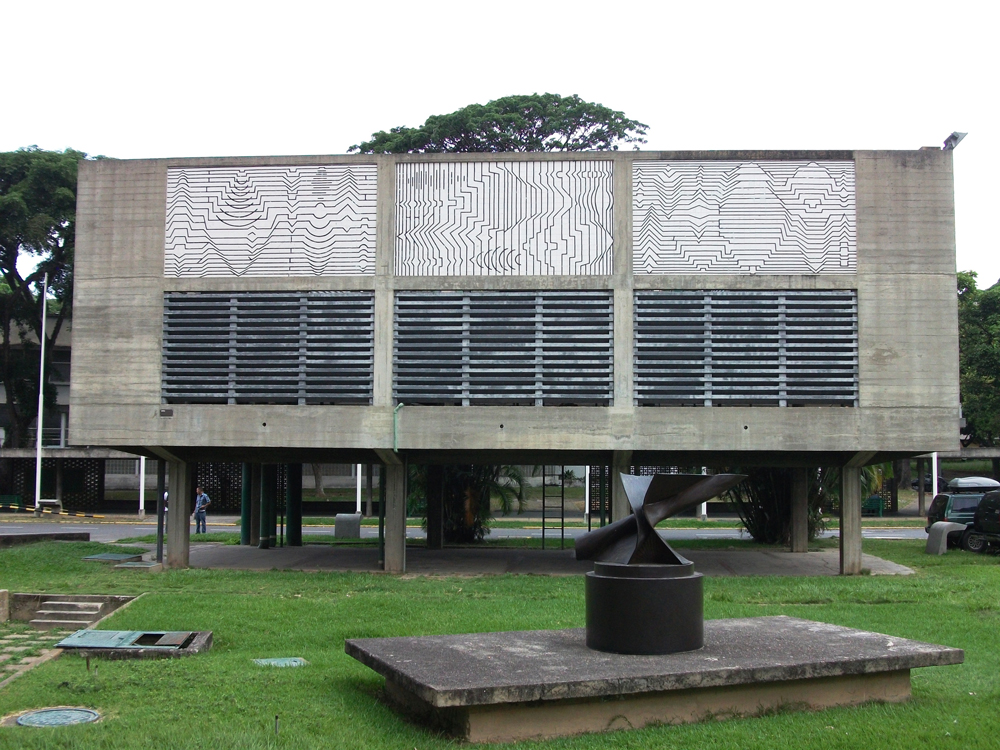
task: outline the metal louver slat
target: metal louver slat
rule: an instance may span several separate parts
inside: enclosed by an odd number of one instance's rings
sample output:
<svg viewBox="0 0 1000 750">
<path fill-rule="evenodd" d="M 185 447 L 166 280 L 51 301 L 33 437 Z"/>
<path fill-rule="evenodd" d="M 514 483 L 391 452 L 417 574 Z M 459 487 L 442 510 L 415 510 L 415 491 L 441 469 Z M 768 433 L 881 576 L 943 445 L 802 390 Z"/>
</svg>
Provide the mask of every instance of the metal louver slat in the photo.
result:
<svg viewBox="0 0 1000 750">
<path fill-rule="evenodd" d="M 162 398 L 165 403 L 216 403 L 371 404 L 373 383 L 374 295 L 366 291 L 305 292 L 180 293 L 171 291 L 164 295 Z"/>
<path fill-rule="evenodd" d="M 397 401 L 411 404 L 500 405 L 609 405 L 613 397 L 613 296 L 607 291 L 542 291 L 478 292 L 444 291 L 435 293 L 400 291 L 396 296 L 394 351 L 394 394 Z"/>
<path fill-rule="evenodd" d="M 634 355 L 635 403 L 640 406 L 675 405 L 839 405 L 856 406 L 858 394 L 857 296 L 855 291 L 797 290 L 678 290 L 670 291 L 636 291 L 634 311 L 635 350 Z"/>
</svg>

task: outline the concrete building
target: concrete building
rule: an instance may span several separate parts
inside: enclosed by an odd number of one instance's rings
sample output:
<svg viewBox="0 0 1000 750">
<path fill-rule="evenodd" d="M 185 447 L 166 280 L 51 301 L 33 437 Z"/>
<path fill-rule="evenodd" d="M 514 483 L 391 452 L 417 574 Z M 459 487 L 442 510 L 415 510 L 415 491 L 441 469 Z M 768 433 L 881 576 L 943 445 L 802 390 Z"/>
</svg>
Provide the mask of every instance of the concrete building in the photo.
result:
<svg viewBox="0 0 1000 750">
<path fill-rule="evenodd" d="M 70 430 L 74 443 L 117 448 L 164 459 L 183 488 L 192 462 L 218 460 L 295 464 L 308 461 L 384 464 L 386 473 L 386 570 L 405 570 L 405 466 L 406 462 L 631 465 L 783 465 L 803 467 L 845 466 L 842 538 L 844 572 L 860 570 L 859 466 L 957 447 L 959 411 L 952 155 L 944 150 L 882 152 L 642 152 L 213 158 L 82 162 L 79 179 Z M 187 514 L 171 513 L 168 558 L 175 565 L 187 564 Z M 628 512 L 620 487 L 612 486 L 614 516 Z"/>
</svg>

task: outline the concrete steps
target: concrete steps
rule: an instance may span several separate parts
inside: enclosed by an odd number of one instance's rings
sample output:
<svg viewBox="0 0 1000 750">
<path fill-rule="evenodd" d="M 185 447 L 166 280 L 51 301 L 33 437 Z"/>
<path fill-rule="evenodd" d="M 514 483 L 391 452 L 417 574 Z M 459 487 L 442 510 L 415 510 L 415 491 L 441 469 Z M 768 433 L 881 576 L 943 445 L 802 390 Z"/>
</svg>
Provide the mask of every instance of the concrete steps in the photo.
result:
<svg viewBox="0 0 1000 750">
<path fill-rule="evenodd" d="M 69 630 L 79 630 L 87 627 L 101 618 L 104 607 L 104 602 L 101 597 L 82 595 L 71 596 L 61 595 L 56 598 L 46 599 L 42 601 L 30 623 L 34 628 L 42 630 L 62 629 Z"/>
</svg>

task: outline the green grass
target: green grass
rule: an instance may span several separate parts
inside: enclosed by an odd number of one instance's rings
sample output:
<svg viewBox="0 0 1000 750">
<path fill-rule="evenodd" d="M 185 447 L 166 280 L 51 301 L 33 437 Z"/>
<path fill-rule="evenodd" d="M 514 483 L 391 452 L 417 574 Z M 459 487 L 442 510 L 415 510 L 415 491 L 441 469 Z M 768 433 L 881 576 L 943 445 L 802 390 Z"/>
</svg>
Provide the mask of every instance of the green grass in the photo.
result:
<svg viewBox="0 0 1000 750">
<path fill-rule="evenodd" d="M 402 748 L 447 748 L 454 744 L 399 718 L 379 700 L 382 679 L 343 653 L 344 638 L 583 626 L 583 581 L 573 577 L 511 576 L 452 579 L 401 579 L 385 575 L 187 570 L 150 574 L 82 563 L 82 556 L 119 548 L 93 543 L 44 543 L 0 550 L 0 585 L 11 590 L 68 593 L 146 594 L 101 626 L 122 629 L 212 629 L 216 643 L 208 654 L 179 660 L 97 662 L 89 674 L 83 660 L 68 654 L 35 669 L 0 692 L 0 716 L 28 708 L 56 705 L 93 706 L 105 719 L 94 725 L 56 729 L 0 728 L 0 748 Z M 916 576 L 839 578 L 712 578 L 705 581 L 705 611 L 708 618 L 785 614 L 965 648 L 967 661 L 961 666 L 915 670 L 912 702 L 899 705 L 871 705 L 809 713 L 778 712 L 763 717 L 522 744 L 526 748 L 705 748 L 710 750 L 734 748 L 977 748 L 994 746 L 1000 731 L 1000 685 L 996 658 L 1000 616 L 1000 558 L 954 551 L 940 558 L 923 555 L 923 541 L 864 540 L 865 550 L 916 569 Z M 302 656 L 311 664 L 301 669 L 265 669 L 252 666 L 253 657 Z M 274 715 L 281 716 L 281 735 L 274 737 Z"/>
</svg>

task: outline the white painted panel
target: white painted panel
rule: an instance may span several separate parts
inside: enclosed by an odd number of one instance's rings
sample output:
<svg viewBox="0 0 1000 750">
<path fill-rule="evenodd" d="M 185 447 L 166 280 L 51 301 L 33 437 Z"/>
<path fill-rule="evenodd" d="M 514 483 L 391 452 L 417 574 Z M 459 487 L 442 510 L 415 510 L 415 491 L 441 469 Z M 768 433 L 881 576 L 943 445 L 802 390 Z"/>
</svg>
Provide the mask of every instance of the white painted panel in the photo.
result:
<svg viewBox="0 0 1000 750">
<path fill-rule="evenodd" d="M 397 276 L 608 275 L 612 270 L 612 165 L 610 161 L 537 161 L 527 162 L 406 163 L 397 165 L 397 188 L 395 258 Z"/>
<path fill-rule="evenodd" d="M 367 164 L 285 167 L 199 168 L 168 169 L 165 272 L 168 277 L 306 276 L 374 274 L 376 201 L 376 166 Z"/>
<path fill-rule="evenodd" d="M 639 274 L 704 273 L 735 274 L 840 274 L 856 272 L 855 168 L 853 162 L 766 161 L 762 162 L 706 161 L 636 161 L 633 166 L 633 231 L 634 271 Z"/>
</svg>

